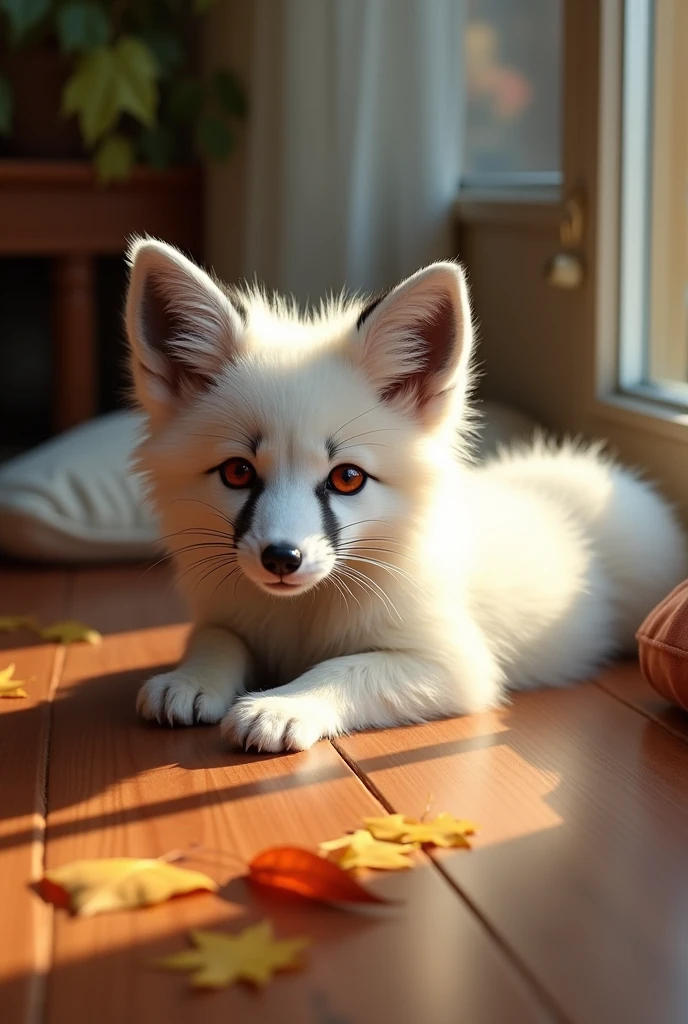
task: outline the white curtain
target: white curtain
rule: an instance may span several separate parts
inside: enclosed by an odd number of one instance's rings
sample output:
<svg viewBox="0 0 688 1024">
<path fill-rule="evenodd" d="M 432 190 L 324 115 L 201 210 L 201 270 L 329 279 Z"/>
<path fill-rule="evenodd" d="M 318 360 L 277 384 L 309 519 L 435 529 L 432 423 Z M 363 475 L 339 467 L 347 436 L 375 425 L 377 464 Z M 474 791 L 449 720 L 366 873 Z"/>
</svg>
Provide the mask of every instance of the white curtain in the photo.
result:
<svg viewBox="0 0 688 1024">
<path fill-rule="evenodd" d="M 452 226 L 452 207 L 460 175 L 463 118 L 462 29 L 464 0 L 250 0 L 252 48 L 247 77 L 250 111 L 247 127 L 245 211 L 240 219 L 242 273 L 307 302 L 344 287 L 371 292 L 387 286 L 434 258 L 456 255 Z"/>
</svg>

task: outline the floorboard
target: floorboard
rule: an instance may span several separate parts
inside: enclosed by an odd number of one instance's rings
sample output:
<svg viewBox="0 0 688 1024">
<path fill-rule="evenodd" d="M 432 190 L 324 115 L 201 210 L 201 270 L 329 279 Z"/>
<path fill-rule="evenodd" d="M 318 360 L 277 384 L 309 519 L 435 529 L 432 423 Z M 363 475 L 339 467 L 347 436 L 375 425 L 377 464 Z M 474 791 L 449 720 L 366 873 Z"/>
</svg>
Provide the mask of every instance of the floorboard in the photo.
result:
<svg viewBox="0 0 688 1024">
<path fill-rule="evenodd" d="M 0 615 L 32 612 L 44 620 L 79 617 L 105 634 L 102 645 L 62 648 L 40 642 L 29 633 L 0 634 L 0 666 L 15 660 L 18 676 L 33 677 L 27 701 L 0 700 L 0 880 L 2 917 L 13 924 L 0 930 L 0 1020 L 13 1024 L 127 1024 L 294 1020 L 318 1024 L 417 1024 L 545 1024 L 685 1024 L 688 1003 L 688 882 L 684 868 L 688 836 L 688 715 L 673 710 L 643 682 L 635 663 L 613 667 L 594 683 L 560 691 L 522 694 L 503 712 L 348 737 L 297 755 L 266 757 L 229 754 L 214 728 L 168 730 L 144 726 L 134 716 L 135 691 L 146 676 L 177 660 L 188 628 L 166 572 L 128 567 L 77 572 L 2 567 Z M 345 912 L 254 891 L 241 879 L 251 855 L 268 846 L 287 843 L 309 846 L 342 833 L 383 808 L 421 816 L 428 807 L 476 819 L 481 827 L 472 850 L 419 854 L 412 872 L 374 875 L 367 883 L 401 903 L 369 912 Z M 29 887 L 44 869 L 79 857 L 156 856 L 184 848 L 195 865 L 222 882 L 221 895 L 190 898 L 147 910 L 76 921 L 45 906 Z M 187 929 L 200 925 L 232 929 L 269 915 L 280 935 L 308 934 L 313 940 L 307 970 L 283 976 L 262 994 L 240 987 L 203 997 L 188 991 L 184 977 L 154 971 L 150 959 L 183 948 Z"/>
<path fill-rule="evenodd" d="M 48 987 L 46 1024 L 182 1022 L 273 1021 L 289 1020 L 330 1024 L 377 1024 L 381 1021 L 436 1024 L 465 1020 L 472 1024 L 533 1023 L 563 1019 L 516 968 L 505 951 L 426 856 L 420 854 L 414 871 L 376 877 L 370 884 L 403 904 L 362 914 L 261 895 L 240 879 L 249 858 L 264 847 L 286 843 L 310 846 L 356 826 L 364 815 L 380 812 L 380 804 L 328 742 L 302 754 L 271 758 L 230 755 L 221 746 L 216 728 L 169 730 L 143 726 L 134 715 L 134 695 L 146 675 L 178 657 L 184 638 L 183 618 L 154 573 L 127 583 L 126 573 L 80 573 L 76 583 L 71 612 L 106 633 L 101 647 L 73 646 L 68 651 L 54 712 L 50 770 L 47 862 L 51 867 L 80 857 L 153 856 L 201 843 L 193 862 L 223 883 L 222 897 L 201 896 L 146 910 L 79 920 L 55 915 L 54 959 Z M 282 977 L 261 994 L 240 987 L 203 997 L 189 992 L 184 978 L 152 970 L 150 959 L 182 948 L 186 931 L 193 926 L 235 927 L 269 914 L 282 936 L 305 934 L 314 939 L 307 970 Z"/>
<path fill-rule="evenodd" d="M 470 856 L 452 852 L 436 857 L 443 872 L 508 947 L 528 975 L 535 976 L 571 1021 L 581 1024 L 643 1023 L 684 1024 L 688 1002 L 688 975 L 685 970 L 688 939 L 688 877 L 685 870 L 685 850 L 688 845 L 688 759 L 683 741 L 592 684 L 570 689 L 519 695 L 506 712 L 350 737 L 336 742 L 343 754 L 390 809 L 418 815 L 431 794 L 435 808 L 477 819 L 483 826 Z"/>
<path fill-rule="evenodd" d="M 635 663 L 631 662 L 609 668 L 596 681 L 600 688 L 623 703 L 634 709 L 674 735 L 678 739 L 688 742 L 688 712 L 672 705 L 646 682 Z"/>
<path fill-rule="evenodd" d="M 0 699 L 0 879 L 2 883 L 2 919 L 5 923 L 0 932 L 0 1020 L 39 1024 L 44 994 L 43 983 L 50 956 L 50 909 L 37 900 L 28 886 L 42 876 L 45 817 L 45 792 L 52 697 L 61 666 L 62 652 L 55 644 L 44 643 L 28 630 L 15 633 L 0 633 L 0 669 L 14 662 L 16 678 L 27 680 L 27 699 Z M 65 615 L 68 581 L 66 573 L 11 568 L 7 565 L 0 567 L 0 615 L 35 614 L 44 624 L 56 621 Z"/>
</svg>

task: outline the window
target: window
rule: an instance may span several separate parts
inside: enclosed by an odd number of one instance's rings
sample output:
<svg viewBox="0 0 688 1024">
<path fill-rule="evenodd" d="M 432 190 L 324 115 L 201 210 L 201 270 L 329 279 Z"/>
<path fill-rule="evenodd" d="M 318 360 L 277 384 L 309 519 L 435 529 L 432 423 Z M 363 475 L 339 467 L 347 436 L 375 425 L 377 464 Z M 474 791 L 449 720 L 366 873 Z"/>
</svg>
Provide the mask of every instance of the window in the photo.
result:
<svg viewBox="0 0 688 1024">
<path fill-rule="evenodd" d="M 561 127 L 563 0 L 469 0 L 465 42 L 466 89 L 467 97 L 464 184 L 481 187 L 511 187 L 521 185 L 559 185 L 561 180 Z"/>
<path fill-rule="evenodd" d="M 619 384 L 621 390 L 680 405 L 688 404 L 688 58 L 688 0 L 625 0 L 621 174 L 621 243 L 620 247 Z"/>
</svg>

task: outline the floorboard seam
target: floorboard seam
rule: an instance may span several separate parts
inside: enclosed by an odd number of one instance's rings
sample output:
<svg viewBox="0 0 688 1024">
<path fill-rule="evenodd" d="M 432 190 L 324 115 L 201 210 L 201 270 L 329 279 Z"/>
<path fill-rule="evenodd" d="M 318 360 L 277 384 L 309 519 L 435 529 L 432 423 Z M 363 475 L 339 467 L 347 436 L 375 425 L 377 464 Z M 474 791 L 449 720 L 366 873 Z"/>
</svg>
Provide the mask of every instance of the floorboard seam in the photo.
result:
<svg viewBox="0 0 688 1024">
<path fill-rule="evenodd" d="M 688 738 L 681 732 L 671 727 L 671 725 L 662 721 L 650 712 L 646 711 L 632 702 L 625 699 L 613 690 L 608 689 L 604 683 L 595 681 L 594 684 L 596 688 L 607 696 L 640 715 L 648 721 L 651 722 L 684 744 L 688 743 Z"/>
<path fill-rule="evenodd" d="M 65 662 L 65 648 L 57 645 L 52 665 L 45 710 L 45 735 L 37 784 L 35 819 L 34 855 L 32 859 L 32 882 L 36 884 L 45 873 L 46 864 L 49 766 L 52 736 L 54 699 Z M 30 986 L 27 1015 L 27 1024 L 43 1024 L 46 1017 L 47 991 L 47 980 L 52 960 L 53 938 L 53 912 L 51 907 L 42 902 L 36 905 L 36 915 L 43 920 L 37 929 L 38 942 L 35 952 L 35 969 Z"/>
<path fill-rule="evenodd" d="M 49 779 L 54 716 L 54 702 L 66 661 L 66 647 L 58 644 L 55 649 L 48 690 L 45 713 L 46 738 L 43 748 L 36 797 L 36 856 L 32 866 L 32 882 L 37 882 L 44 876 L 46 868 Z M 36 970 L 33 976 L 30 992 L 26 1024 L 44 1024 L 47 1016 L 47 999 L 48 977 L 52 965 L 54 942 L 54 912 L 52 906 L 42 902 L 36 905 L 37 911 L 45 920 L 45 928 L 37 930 L 43 941 L 41 947 L 36 949 Z M 69 608 L 74 586 L 73 573 L 66 573 L 63 599 L 65 608 Z"/>
<path fill-rule="evenodd" d="M 557 1003 L 549 992 L 518 956 L 511 947 L 494 928 L 479 908 L 454 881 L 434 856 L 426 850 L 425 852 L 431 864 L 473 914 L 532 993 L 559 1024 L 575 1024 L 573 1018 L 569 1017 Z M 398 810 L 387 800 L 374 783 L 360 768 L 356 761 L 351 758 L 335 740 L 330 740 L 332 746 L 366 789 L 384 806 L 388 813 L 394 813 Z"/>
</svg>

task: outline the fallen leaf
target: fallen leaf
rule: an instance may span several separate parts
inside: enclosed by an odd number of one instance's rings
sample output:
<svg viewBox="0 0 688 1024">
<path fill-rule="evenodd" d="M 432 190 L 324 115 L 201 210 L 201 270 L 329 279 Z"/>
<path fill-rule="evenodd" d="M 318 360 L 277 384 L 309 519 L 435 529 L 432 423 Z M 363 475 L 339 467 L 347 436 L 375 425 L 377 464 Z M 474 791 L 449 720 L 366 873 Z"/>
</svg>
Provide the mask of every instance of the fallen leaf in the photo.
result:
<svg viewBox="0 0 688 1024">
<path fill-rule="evenodd" d="M 414 842 L 422 844 L 430 844 L 442 847 L 471 847 L 466 836 L 473 835 L 478 827 L 472 822 L 454 817 L 443 812 L 431 821 L 421 822 L 400 814 L 392 814 L 377 818 L 365 818 L 364 823 L 369 832 L 377 839 L 403 843 Z"/>
<path fill-rule="evenodd" d="M 102 641 L 102 635 L 97 631 L 75 620 L 66 620 L 41 629 L 40 634 L 43 639 L 63 644 L 68 644 L 78 642 L 85 642 L 92 645 L 99 645 Z"/>
<path fill-rule="evenodd" d="M 294 847 L 275 847 L 264 851 L 256 856 L 249 865 L 249 878 L 257 884 L 289 891 L 311 899 L 327 902 L 375 903 L 385 903 L 389 902 L 366 889 L 338 865 L 310 851 Z"/>
<path fill-rule="evenodd" d="M 216 893 L 218 884 L 204 874 L 175 866 L 161 859 L 111 858 L 75 861 L 46 873 L 40 884 L 41 893 L 48 902 L 70 909 L 75 915 L 84 917 L 110 911 L 154 905 L 176 896 L 204 890 Z"/>
<path fill-rule="evenodd" d="M 320 843 L 318 848 L 326 854 L 334 853 L 336 862 L 345 870 L 362 867 L 384 870 L 398 870 L 413 867 L 407 855 L 419 847 L 418 843 L 403 844 L 392 842 L 381 841 L 373 837 L 369 831 L 361 829 L 337 839 Z"/>
<path fill-rule="evenodd" d="M 26 629 L 38 631 L 40 627 L 34 618 L 30 616 L 0 616 L 0 632 L 12 632 Z"/>
<path fill-rule="evenodd" d="M 13 678 L 15 667 L 14 662 L 0 671 L 0 697 L 5 698 L 24 698 L 28 696 L 27 692 L 23 688 L 26 681 Z"/>
<path fill-rule="evenodd" d="M 276 971 L 303 966 L 302 954 L 310 940 L 306 938 L 279 940 L 275 939 L 271 922 L 266 920 L 235 935 L 199 930 L 190 933 L 190 938 L 196 949 L 175 954 L 157 961 L 157 966 L 167 970 L 192 972 L 191 983 L 194 987 L 224 988 L 240 980 L 247 981 L 259 986 L 267 985 Z"/>
</svg>

